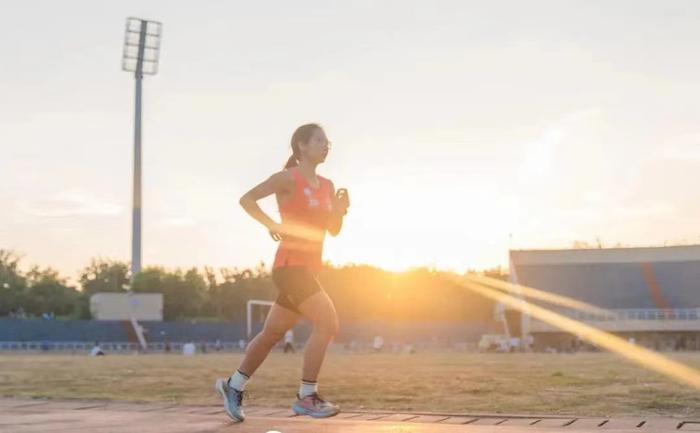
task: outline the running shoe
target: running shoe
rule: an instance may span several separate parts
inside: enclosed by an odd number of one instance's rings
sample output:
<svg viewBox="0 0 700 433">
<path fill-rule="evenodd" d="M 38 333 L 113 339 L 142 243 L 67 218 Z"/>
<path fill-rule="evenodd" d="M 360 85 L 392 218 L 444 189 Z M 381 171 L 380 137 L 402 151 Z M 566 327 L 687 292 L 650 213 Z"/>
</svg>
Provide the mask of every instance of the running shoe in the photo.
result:
<svg viewBox="0 0 700 433">
<path fill-rule="evenodd" d="M 243 391 L 239 391 L 229 386 L 228 379 L 218 379 L 216 383 L 215 388 L 222 396 L 224 400 L 224 408 L 229 417 L 236 422 L 241 422 L 246 418 L 242 408 Z"/>
<path fill-rule="evenodd" d="M 323 418 L 335 416 L 340 412 L 340 407 L 325 400 L 317 393 L 313 393 L 301 399 L 297 394 L 298 401 L 292 406 L 293 411 L 298 415 L 308 415 L 317 418 Z"/>
</svg>

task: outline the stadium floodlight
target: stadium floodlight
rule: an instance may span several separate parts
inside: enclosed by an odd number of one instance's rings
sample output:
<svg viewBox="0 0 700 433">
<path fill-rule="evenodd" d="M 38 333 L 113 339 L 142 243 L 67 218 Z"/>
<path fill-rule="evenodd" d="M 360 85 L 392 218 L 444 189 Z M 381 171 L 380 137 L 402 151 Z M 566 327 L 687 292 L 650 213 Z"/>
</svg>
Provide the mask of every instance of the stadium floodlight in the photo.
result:
<svg viewBox="0 0 700 433">
<path fill-rule="evenodd" d="M 135 73 L 135 120 L 134 143 L 134 171 L 132 225 L 132 254 L 131 271 L 132 279 L 141 269 L 141 144 L 142 80 L 144 75 L 155 75 L 158 71 L 162 26 L 159 22 L 130 17 L 126 21 L 126 27 L 122 63 L 122 70 Z"/>
<path fill-rule="evenodd" d="M 142 74 L 151 75 L 155 75 L 158 71 L 160 48 L 160 44 L 162 32 L 162 24 L 158 22 L 129 17 L 126 24 L 124 47 L 122 62 L 122 70 L 129 72 L 134 72 L 137 79 L 142 78 Z"/>
</svg>

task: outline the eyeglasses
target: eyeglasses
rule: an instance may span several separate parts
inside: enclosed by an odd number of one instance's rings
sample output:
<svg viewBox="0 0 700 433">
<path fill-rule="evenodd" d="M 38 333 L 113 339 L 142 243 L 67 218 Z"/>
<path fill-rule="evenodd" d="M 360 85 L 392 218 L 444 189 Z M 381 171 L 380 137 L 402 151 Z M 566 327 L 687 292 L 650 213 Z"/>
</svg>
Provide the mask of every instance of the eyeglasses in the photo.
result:
<svg viewBox="0 0 700 433">
<path fill-rule="evenodd" d="M 320 145 L 328 148 L 329 149 L 333 148 L 332 147 L 332 142 L 331 142 L 327 140 L 320 140 L 316 142 L 320 144 Z"/>
</svg>

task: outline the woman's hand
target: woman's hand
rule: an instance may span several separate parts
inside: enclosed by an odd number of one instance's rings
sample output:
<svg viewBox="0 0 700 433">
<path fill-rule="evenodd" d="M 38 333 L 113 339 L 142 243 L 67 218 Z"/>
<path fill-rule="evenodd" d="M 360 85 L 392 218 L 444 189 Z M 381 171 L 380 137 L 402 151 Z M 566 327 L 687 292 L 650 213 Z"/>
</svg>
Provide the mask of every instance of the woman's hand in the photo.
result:
<svg viewBox="0 0 700 433">
<path fill-rule="evenodd" d="M 274 241 L 280 241 L 283 239 L 282 230 L 282 225 L 277 223 L 272 223 L 268 228 L 270 235 Z"/>
<path fill-rule="evenodd" d="M 339 188 L 336 192 L 334 203 L 334 210 L 343 215 L 347 213 L 347 210 L 350 205 L 349 195 L 348 190 L 344 188 Z"/>
</svg>

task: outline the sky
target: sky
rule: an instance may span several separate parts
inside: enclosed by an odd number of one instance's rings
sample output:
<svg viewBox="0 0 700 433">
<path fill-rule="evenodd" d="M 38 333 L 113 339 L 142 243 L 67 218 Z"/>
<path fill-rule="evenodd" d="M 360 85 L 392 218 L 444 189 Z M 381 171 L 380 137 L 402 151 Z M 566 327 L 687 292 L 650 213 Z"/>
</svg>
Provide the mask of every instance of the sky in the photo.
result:
<svg viewBox="0 0 700 433">
<path fill-rule="evenodd" d="M 143 265 L 239 267 L 271 262 L 276 246 L 264 229 L 238 206 L 240 195 L 281 168 L 290 154 L 289 139 L 297 125 L 321 122 L 334 146 L 318 172 L 349 190 L 352 203 L 340 237 L 327 239 L 324 258 L 335 264 L 366 263 L 397 270 L 420 265 L 460 271 L 507 265 L 509 248 L 568 248 L 575 241 L 629 246 L 700 243 L 697 215 L 700 210 L 700 40 L 700 3 L 692 1 L 345 1 L 245 2 L 121 1 L 26 1 L 7 4 L 0 20 L 0 151 L 0 247 L 20 252 L 26 265 L 52 266 L 73 279 L 92 257 L 130 260 L 134 77 L 120 69 L 125 20 L 129 15 L 163 22 L 163 35 L 159 74 L 144 80 Z M 265 210 L 278 219 L 273 198 L 260 202 Z"/>
</svg>

